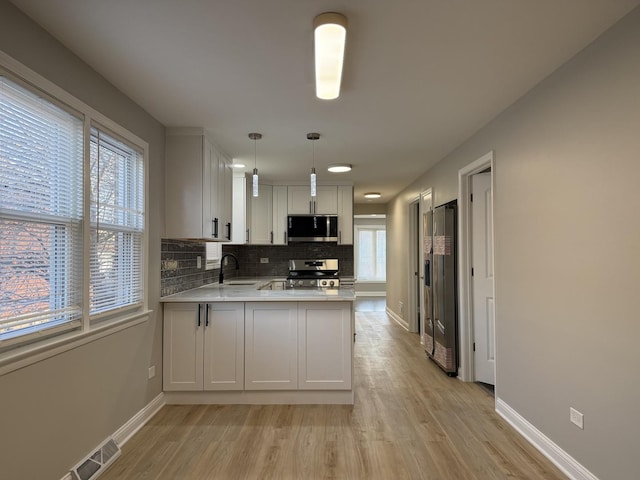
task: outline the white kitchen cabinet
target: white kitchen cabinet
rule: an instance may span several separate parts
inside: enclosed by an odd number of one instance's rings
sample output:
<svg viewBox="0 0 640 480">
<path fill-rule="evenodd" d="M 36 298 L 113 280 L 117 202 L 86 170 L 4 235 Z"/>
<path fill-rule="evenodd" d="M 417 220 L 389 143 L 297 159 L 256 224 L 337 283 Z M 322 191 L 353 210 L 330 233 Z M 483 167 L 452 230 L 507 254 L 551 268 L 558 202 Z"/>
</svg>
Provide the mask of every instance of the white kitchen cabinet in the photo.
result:
<svg viewBox="0 0 640 480">
<path fill-rule="evenodd" d="M 246 302 L 245 307 L 245 390 L 296 390 L 298 386 L 298 375 L 297 302 Z"/>
<path fill-rule="evenodd" d="M 188 238 L 218 241 L 228 241 L 231 219 L 231 206 L 232 178 L 229 159 L 221 153 L 212 140 L 201 128 L 176 128 L 167 130 L 165 158 L 165 238 Z"/>
<path fill-rule="evenodd" d="M 250 207 L 249 232 L 248 236 L 250 244 L 271 244 L 273 237 L 272 190 L 272 186 L 268 185 L 259 185 L 259 197 L 248 196 Z"/>
<path fill-rule="evenodd" d="M 353 186 L 337 186 L 338 222 L 338 244 L 351 245 L 353 244 L 353 233 L 354 229 L 353 224 Z"/>
<path fill-rule="evenodd" d="M 325 214 L 334 215 L 338 214 L 338 198 L 336 186 L 317 186 L 315 199 L 311 198 L 309 185 L 294 185 L 288 187 L 288 214 Z"/>
<path fill-rule="evenodd" d="M 163 387 L 165 391 L 242 390 L 244 386 L 244 304 L 236 302 L 218 302 L 208 304 L 186 303 L 165 303 L 164 308 L 163 356 Z"/>
<path fill-rule="evenodd" d="M 286 185 L 273 186 L 272 214 L 273 244 L 278 245 L 283 245 L 287 244 L 287 226 L 288 204 L 288 190 Z"/>
<path fill-rule="evenodd" d="M 247 197 L 247 188 L 245 176 L 236 175 L 233 177 L 232 212 L 232 244 L 244 244 L 248 243 L 248 232 L 249 226 L 247 222 L 250 220 L 250 210 L 248 210 Z"/>
<path fill-rule="evenodd" d="M 299 302 L 298 307 L 298 390 L 350 390 L 352 375 L 352 356 L 353 334 L 352 317 L 352 302 Z"/>
</svg>

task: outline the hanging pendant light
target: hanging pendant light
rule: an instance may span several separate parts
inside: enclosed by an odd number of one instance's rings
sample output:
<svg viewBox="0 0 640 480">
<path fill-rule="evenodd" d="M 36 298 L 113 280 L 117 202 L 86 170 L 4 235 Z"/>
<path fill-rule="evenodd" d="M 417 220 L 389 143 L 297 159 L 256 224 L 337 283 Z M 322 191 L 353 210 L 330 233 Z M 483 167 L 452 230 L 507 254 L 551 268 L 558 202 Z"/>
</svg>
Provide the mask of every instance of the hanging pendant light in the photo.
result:
<svg viewBox="0 0 640 480">
<path fill-rule="evenodd" d="M 310 177 L 310 187 L 311 197 L 316 197 L 317 193 L 316 179 L 315 162 L 315 143 L 313 143 L 313 150 L 312 165 Z M 320 138 L 320 135 L 317 133 L 307 133 L 307 139 L 314 141 L 314 142 Z"/>
<path fill-rule="evenodd" d="M 248 137 L 254 141 L 254 166 L 252 180 L 252 197 L 259 197 L 259 192 L 258 181 L 259 183 L 257 164 L 256 145 L 256 141 L 262 139 L 262 134 L 258 133 L 248 133 Z"/>
</svg>

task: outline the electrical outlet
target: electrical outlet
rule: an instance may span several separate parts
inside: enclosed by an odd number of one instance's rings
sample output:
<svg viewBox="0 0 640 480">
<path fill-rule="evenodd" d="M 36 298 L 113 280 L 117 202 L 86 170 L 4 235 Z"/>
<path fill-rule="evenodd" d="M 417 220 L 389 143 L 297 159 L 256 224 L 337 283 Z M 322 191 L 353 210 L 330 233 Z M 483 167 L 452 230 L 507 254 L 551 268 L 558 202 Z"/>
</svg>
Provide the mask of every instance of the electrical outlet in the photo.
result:
<svg viewBox="0 0 640 480">
<path fill-rule="evenodd" d="M 584 417 L 582 413 L 571 407 L 570 408 L 570 421 L 574 424 L 581 429 L 584 429 Z"/>
<path fill-rule="evenodd" d="M 197 256 L 197 268 L 200 269 L 201 269 L 202 265 L 202 258 L 201 256 Z"/>
<path fill-rule="evenodd" d="M 149 367 L 148 372 L 148 379 L 151 379 L 155 377 L 155 365 L 153 365 Z"/>
<path fill-rule="evenodd" d="M 260 263 L 265 264 L 269 263 L 269 258 L 265 257 L 261 257 L 260 259 Z"/>
</svg>

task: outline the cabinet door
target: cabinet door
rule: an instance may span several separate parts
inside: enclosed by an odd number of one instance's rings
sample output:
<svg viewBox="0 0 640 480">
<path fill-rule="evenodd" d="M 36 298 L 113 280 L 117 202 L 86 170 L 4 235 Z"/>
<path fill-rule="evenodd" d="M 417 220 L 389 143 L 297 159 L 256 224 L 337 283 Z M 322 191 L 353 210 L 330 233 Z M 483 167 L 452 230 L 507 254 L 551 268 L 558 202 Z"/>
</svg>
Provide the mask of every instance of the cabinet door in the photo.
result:
<svg viewBox="0 0 640 480">
<path fill-rule="evenodd" d="M 204 324 L 202 320 L 203 313 L 200 305 L 191 303 L 164 303 L 163 357 L 163 388 L 167 391 L 192 391 L 203 390 L 203 344 Z"/>
<path fill-rule="evenodd" d="M 245 307 L 245 390 L 296 390 L 298 381 L 297 366 L 297 304 L 293 302 L 246 302 Z"/>
<path fill-rule="evenodd" d="M 187 135 L 167 134 L 166 141 L 165 182 L 165 238 L 199 238 L 203 236 L 204 196 L 203 188 L 207 184 L 202 180 L 206 172 L 203 163 L 203 135 Z"/>
<path fill-rule="evenodd" d="M 217 240 L 221 238 L 221 232 L 222 226 L 220 220 L 220 214 L 218 204 L 218 176 L 220 166 L 218 152 L 210 141 L 205 136 L 204 143 L 204 151 L 203 155 L 204 159 L 202 179 L 203 185 L 202 189 L 203 195 L 202 238 L 206 239 Z"/>
<path fill-rule="evenodd" d="M 250 214 L 246 203 L 247 199 L 246 192 L 246 180 L 244 176 L 233 176 L 232 188 L 233 192 L 232 199 L 232 244 L 243 244 L 247 243 L 247 220 Z"/>
<path fill-rule="evenodd" d="M 348 302 L 301 302 L 298 306 L 298 327 L 299 331 L 298 358 L 298 388 L 302 390 L 344 390 L 351 389 L 351 377 L 352 367 L 351 363 L 353 339 L 352 330 L 352 304 Z"/>
<path fill-rule="evenodd" d="M 240 302 L 222 302 L 207 304 L 204 322 L 204 359 L 203 386 L 204 390 L 242 390 L 244 386 L 244 304 Z"/>
<path fill-rule="evenodd" d="M 353 244 L 353 187 L 349 186 L 338 186 L 338 244 L 351 245 Z"/>
<path fill-rule="evenodd" d="M 271 244 L 273 235 L 272 220 L 272 187 L 269 185 L 259 185 L 259 197 L 250 196 L 251 208 L 251 219 L 249 233 L 249 243 L 254 244 Z"/>
<path fill-rule="evenodd" d="M 322 214 L 338 214 L 337 195 L 337 186 L 317 186 L 317 196 L 313 200 L 310 195 L 310 186 L 297 186 L 288 186 L 288 214 L 307 214 L 311 213 Z"/>
<path fill-rule="evenodd" d="M 232 190 L 233 178 L 232 163 L 230 158 L 225 154 L 219 151 L 219 167 L 220 177 L 218 180 L 219 190 L 218 201 L 220 205 L 221 232 L 220 237 L 223 241 L 231 241 L 232 235 Z"/>
<path fill-rule="evenodd" d="M 272 220 L 273 238 L 273 244 L 282 245 L 287 244 L 287 224 L 288 206 L 287 208 L 288 197 L 287 186 L 281 185 L 283 186 L 273 186 L 273 199 L 272 203 L 273 207 L 272 212 L 273 222 Z"/>
</svg>

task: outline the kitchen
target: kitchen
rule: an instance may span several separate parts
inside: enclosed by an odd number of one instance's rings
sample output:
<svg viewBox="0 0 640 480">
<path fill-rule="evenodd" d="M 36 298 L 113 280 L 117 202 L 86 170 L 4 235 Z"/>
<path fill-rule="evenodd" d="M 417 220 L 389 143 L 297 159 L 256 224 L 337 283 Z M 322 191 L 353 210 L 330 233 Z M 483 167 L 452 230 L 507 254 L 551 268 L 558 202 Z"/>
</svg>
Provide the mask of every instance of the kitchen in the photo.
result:
<svg viewBox="0 0 640 480">
<path fill-rule="evenodd" d="M 390 265 L 405 265 L 407 218 L 405 201 L 422 188 L 433 187 L 438 205 L 457 197 L 457 170 L 489 151 L 496 148 L 496 241 L 497 319 L 510 319 L 497 324 L 499 366 L 495 393 L 537 428 L 538 439 L 550 439 L 575 459 L 574 478 L 590 478 L 580 468 L 581 464 L 599 478 L 632 478 L 635 466 L 637 419 L 627 413 L 639 402 L 637 386 L 627 370 L 639 362 L 632 340 L 638 333 L 632 286 L 637 285 L 637 256 L 631 240 L 638 234 L 633 209 L 639 200 L 632 181 L 636 176 L 637 137 L 629 127 L 638 124 L 637 93 L 638 65 L 635 53 L 639 20 L 635 2 L 605 2 L 620 7 L 598 31 L 584 37 L 562 64 L 613 24 L 612 29 L 476 135 L 481 123 L 469 130 L 469 141 L 460 141 L 445 152 L 410 156 L 423 159 L 410 187 L 387 204 Z M 163 390 L 160 374 L 147 382 L 148 367 L 162 365 L 162 320 L 156 312 L 149 321 L 107 336 L 92 344 L 1 375 L 3 423 L 12 436 L 3 435 L 2 465 L 18 479 L 20 464 L 36 472 L 31 478 L 59 478 L 76 462 L 149 403 Z M 153 166 L 164 157 L 165 126 L 129 99 L 9 2 L 2 2 L 0 49 L 148 141 Z M 161 240 L 164 236 L 164 169 L 149 169 L 149 248 L 148 253 L 149 305 L 157 312 L 161 295 Z M 395 311 L 400 300 L 406 303 L 406 268 L 390 268 L 387 294 L 388 306 Z M 612 314 L 626 333 L 620 338 L 603 339 L 596 318 L 609 318 Z M 312 163 L 305 134 L 317 130 L 305 123 L 299 143 L 300 171 L 307 175 Z M 569 406 L 577 399 L 585 417 L 585 430 L 576 429 L 568 421 Z M 592 233 L 606 230 L 605 217 L 621 228 L 611 251 L 608 237 Z M 259 127 L 246 124 L 242 133 L 247 159 L 253 159 L 253 147 L 245 135 Z M 330 141 L 322 137 L 317 152 L 319 159 L 328 152 Z M 604 311 L 597 298 L 610 297 L 612 312 Z M 542 230 L 530 218 L 547 218 L 549 228 Z M 58 431 L 67 431 L 64 448 L 50 448 L 59 443 Z M 593 259 L 590 252 L 608 250 L 608 259 Z M 372 207 L 356 200 L 355 214 Z M 532 349 L 534 345 L 548 345 L 544 356 Z M 558 338 L 542 338 L 543 331 L 556 331 Z M 41 475 L 37 464 L 58 475 Z M 530 252 L 542 250 L 547 256 L 537 259 Z M 558 216 L 547 217 L 559 205 L 562 209 Z M 604 286 L 588 274 L 596 271 Z M 546 182 L 541 192 L 533 182 Z M 550 15 L 540 18 L 541 23 L 555 19 Z M 29 460 L 37 450 L 40 462 Z M 566 265 L 567 269 L 553 269 L 556 264 Z M 522 272 L 532 274 L 522 282 Z M 394 152 L 380 149 L 389 158 Z M 404 118 L 389 113 L 386 118 Z M 362 137 L 363 145 L 373 138 Z"/>
</svg>

